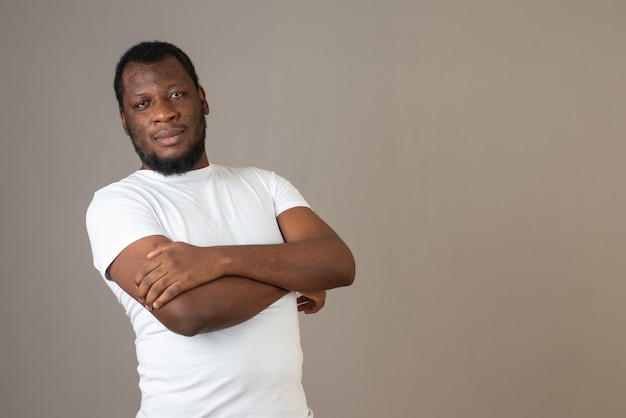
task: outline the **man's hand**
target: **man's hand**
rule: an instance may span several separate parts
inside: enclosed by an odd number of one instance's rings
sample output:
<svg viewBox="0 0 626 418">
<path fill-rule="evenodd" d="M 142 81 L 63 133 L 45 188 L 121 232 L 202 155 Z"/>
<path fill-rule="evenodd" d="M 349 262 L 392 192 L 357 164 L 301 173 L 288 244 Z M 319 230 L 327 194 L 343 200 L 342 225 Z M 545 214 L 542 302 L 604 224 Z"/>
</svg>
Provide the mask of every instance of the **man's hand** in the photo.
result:
<svg viewBox="0 0 626 418">
<path fill-rule="evenodd" d="M 170 242 L 158 245 L 154 250 L 147 254 L 147 260 L 135 277 L 135 282 L 138 288 L 139 299 L 148 309 L 159 308 L 177 296 L 186 291 L 224 276 L 218 266 L 217 258 L 212 259 L 211 252 L 205 247 L 199 247 L 181 242 Z"/>
<path fill-rule="evenodd" d="M 325 304 L 326 294 L 325 289 L 320 291 L 300 292 L 301 296 L 297 298 L 298 311 L 304 312 L 306 314 L 312 314 L 317 312 L 323 308 Z"/>
</svg>

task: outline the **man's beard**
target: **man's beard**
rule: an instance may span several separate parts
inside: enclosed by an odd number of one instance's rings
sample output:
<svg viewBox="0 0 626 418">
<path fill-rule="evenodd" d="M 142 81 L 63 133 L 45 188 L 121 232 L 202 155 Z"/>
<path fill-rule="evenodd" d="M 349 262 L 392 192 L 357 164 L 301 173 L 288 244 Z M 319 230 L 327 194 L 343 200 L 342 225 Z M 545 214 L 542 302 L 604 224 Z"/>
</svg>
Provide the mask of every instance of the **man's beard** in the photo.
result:
<svg viewBox="0 0 626 418">
<path fill-rule="evenodd" d="M 137 146 L 133 138 L 134 136 L 132 132 L 130 134 L 135 150 L 142 161 L 143 165 L 165 176 L 180 175 L 192 170 L 202 157 L 205 150 L 206 124 L 206 117 L 202 115 L 201 127 L 195 142 L 192 147 L 188 149 L 186 153 L 178 157 L 160 158 L 155 152 L 147 154 Z"/>
</svg>

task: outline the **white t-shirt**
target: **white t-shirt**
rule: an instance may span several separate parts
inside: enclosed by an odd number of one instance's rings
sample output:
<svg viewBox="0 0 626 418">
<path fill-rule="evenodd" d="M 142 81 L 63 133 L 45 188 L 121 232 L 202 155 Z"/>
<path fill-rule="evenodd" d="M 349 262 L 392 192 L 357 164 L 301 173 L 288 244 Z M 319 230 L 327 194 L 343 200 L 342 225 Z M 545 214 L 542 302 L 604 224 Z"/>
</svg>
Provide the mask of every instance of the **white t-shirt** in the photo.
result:
<svg viewBox="0 0 626 418">
<path fill-rule="evenodd" d="M 186 338 L 170 331 L 112 280 L 104 280 L 124 307 L 132 323 L 135 333 L 142 402 L 138 417 L 212 417 L 281 418 L 312 417 L 301 383 L 302 357 L 295 293 L 291 292 L 248 321 L 226 329 Z M 256 168 L 230 168 L 213 165 L 177 176 L 165 177 L 153 171 L 141 170 L 96 192 L 87 212 L 87 225 L 96 269 L 106 278 L 106 270 L 121 251 L 136 240 L 153 235 L 163 235 L 174 241 L 183 241 L 197 246 L 264 244 L 282 243 L 283 239 L 275 219 L 279 213 L 292 207 L 308 205 L 299 192 L 286 180 L 274 173 Z"/>
</svg>

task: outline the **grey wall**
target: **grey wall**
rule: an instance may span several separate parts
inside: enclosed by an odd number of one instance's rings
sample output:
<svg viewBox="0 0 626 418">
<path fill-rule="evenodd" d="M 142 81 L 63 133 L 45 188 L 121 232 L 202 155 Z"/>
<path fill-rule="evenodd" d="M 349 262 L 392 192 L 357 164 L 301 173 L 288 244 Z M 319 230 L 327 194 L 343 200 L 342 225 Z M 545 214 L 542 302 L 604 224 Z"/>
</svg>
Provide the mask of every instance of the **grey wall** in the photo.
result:
<svg viewBox="0 0 626 418">
<path fill-rule="evenodd" d="M 276 170 L 296 184 L 319 213 L 348 241 L 358 260 L 356 285 L 332 293 L 323 312 L 302 318 L 306 389 L 318 417 L 522 418 L 535 417 L 622 417 L 626 415 L 626 290 L 624 252 L 626 245 L 625 145 L 626 3 L 617 1 L 326 1 L 26 1 L 4 0 L 0 6 L 1 247 L 0 252 L 0 404 L 5 417 L 133 417 L 138 401 L 132 332 L 123 312 L 92 267 L 83 214 L 94 190 L 135 170 L 139 164 L 120 126 L 111 85 L 115 62 L 125 49 L 139 40 L 164 39 L 181 45 L 195 61 L 212 108 L 208 132 L 209 158 L 220 165 L 255 165 Z"/>
</svg>

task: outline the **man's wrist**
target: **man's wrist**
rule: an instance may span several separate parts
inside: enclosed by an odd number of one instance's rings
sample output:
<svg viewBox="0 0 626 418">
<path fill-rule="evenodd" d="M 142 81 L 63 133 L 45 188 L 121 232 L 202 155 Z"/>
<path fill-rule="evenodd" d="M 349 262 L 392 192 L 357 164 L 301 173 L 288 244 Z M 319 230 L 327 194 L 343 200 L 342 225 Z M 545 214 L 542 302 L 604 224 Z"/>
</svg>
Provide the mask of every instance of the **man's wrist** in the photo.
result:
<svg viewBox="0 0 626 418">
<path fill-rule="evenodd" d="M 228 247 L 214 247 L 215 250 L 217 250 L 217 269 L 219 277 L 233 276 L 237 274 L 234 270 L 235 261 L 231 251 L 228 251 Z"/>
</svg>

